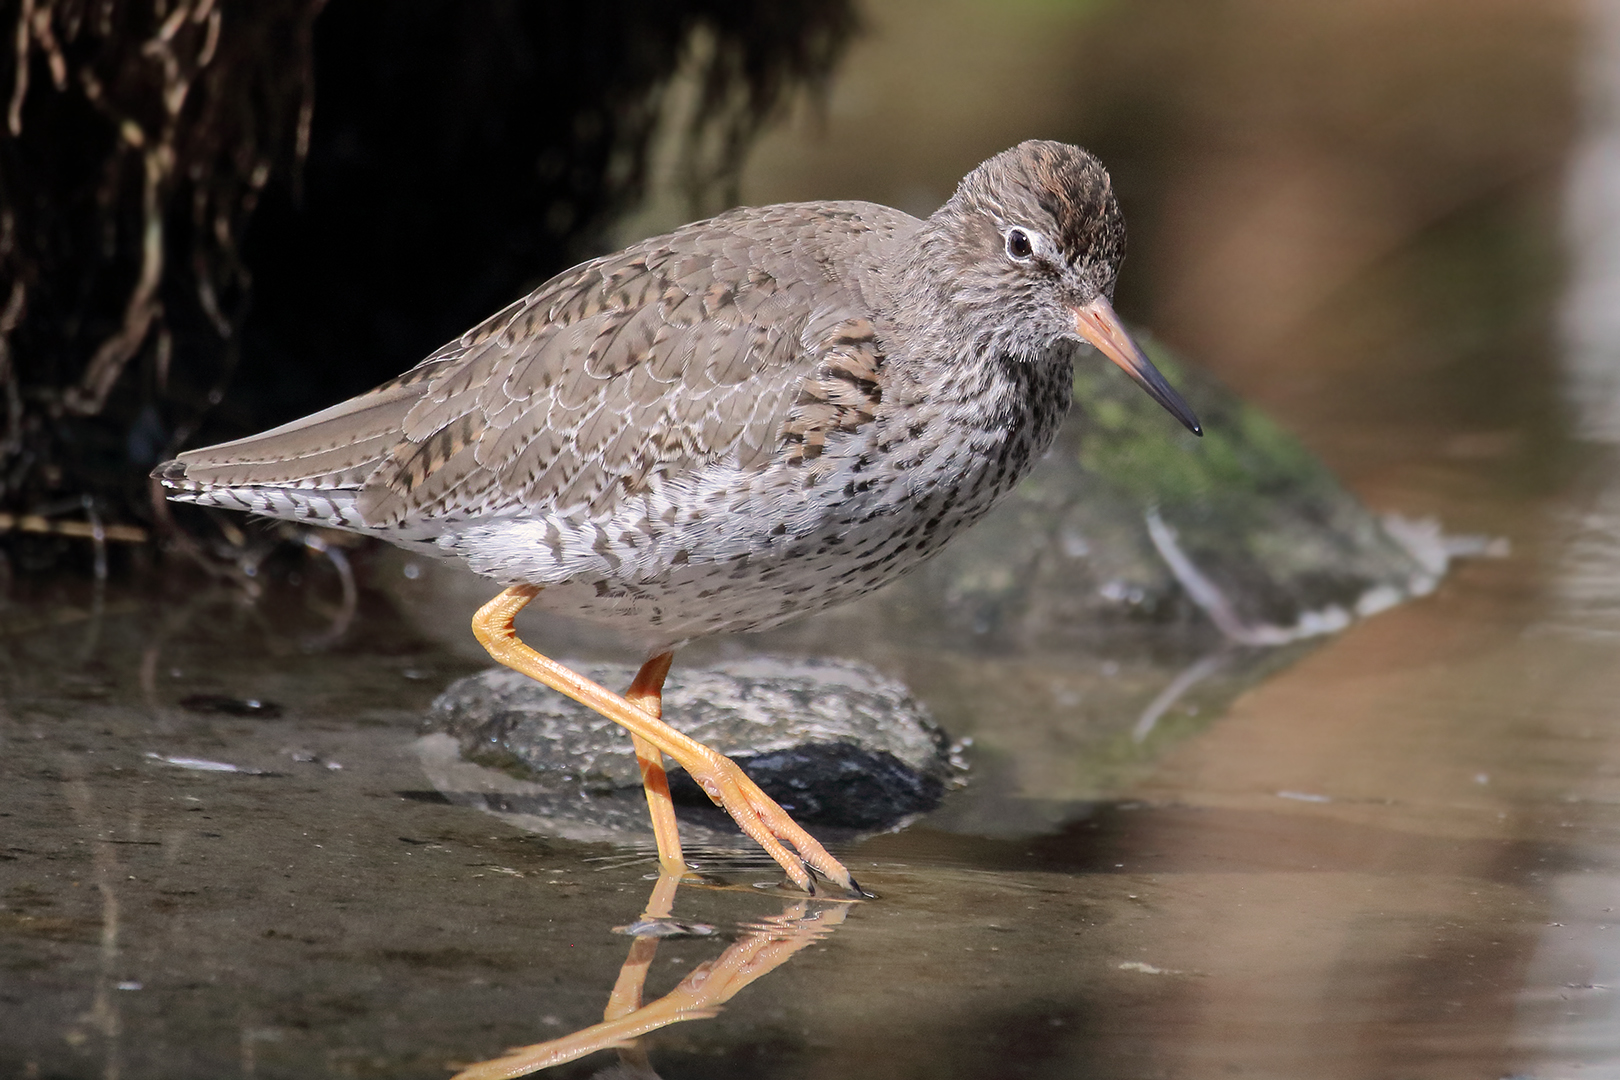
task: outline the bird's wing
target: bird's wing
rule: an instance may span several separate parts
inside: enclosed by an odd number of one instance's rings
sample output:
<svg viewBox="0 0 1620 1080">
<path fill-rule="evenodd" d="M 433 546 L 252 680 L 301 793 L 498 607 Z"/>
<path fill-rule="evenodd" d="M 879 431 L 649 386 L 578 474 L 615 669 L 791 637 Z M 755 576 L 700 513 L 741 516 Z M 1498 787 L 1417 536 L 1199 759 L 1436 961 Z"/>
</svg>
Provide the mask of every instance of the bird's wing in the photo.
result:
<svg viewBox="0 0 1620 1080">
<path fill-rule="evenodd" d="M 757 469 L 780 455 L 791 461 L 813 461 L 831 434 L 869 422 L 876 407 L 883 356 L 863 301 L 842 284 L 816 239 L 827 231 L 825 218 L 780 208 L 784 220 L 726 215 L 567 271 L 459 338 L 396 380 L 325 411 L 248 439 L 183 454 L 164 477 L 187 486 L 352 491 L 364 525 L 380 529 L 445 516 L 531 507 L 549 512 L 601 514 L 620 498 L 642 491 L 656 472 L 669 479 L 716 462 Z"/>
</svg>

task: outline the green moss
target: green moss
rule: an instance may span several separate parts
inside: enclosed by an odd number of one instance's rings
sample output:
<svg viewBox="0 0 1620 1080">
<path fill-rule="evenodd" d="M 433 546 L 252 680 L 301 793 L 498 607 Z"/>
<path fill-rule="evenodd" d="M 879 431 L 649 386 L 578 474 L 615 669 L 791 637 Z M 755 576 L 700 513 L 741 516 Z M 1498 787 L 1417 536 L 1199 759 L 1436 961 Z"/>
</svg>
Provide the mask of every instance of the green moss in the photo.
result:
<svg viewBox="0 0 1620 1080">
<path fill-rule="evenodd" d="M 1154 363 L 1199 413 L 1206 434 L 1201 439 L 1187 432 L 1156 403 L 1112 365 L 1093 357 L 1082 359 L 1075 374 L 1075 396 L 1084 416 L 1079 460 L 1083 467 L 1140 505 L 1173 507 L 1207 503 L 1214 498 L 1228 503 L 1234 496 L 1296 494 L 1333 490 L 1337 486 L 1330 473 L 1298 440 L 1211 378 L 1183 365 L 1169 350 L 1147 338 L 1141 342 Z"/>
</svg>

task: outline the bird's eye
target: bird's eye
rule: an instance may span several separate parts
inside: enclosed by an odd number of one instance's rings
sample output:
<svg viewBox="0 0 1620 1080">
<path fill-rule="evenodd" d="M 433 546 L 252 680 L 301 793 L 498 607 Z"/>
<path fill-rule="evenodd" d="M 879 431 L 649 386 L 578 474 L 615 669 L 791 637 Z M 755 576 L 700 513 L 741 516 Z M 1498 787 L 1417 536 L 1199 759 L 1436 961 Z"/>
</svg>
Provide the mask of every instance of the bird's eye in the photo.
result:
<svg viewBox="0 0 1620 1080">
<path fill-rule="evenodd" d="M 1033 254 L 1033 245 L 1030 235 L 1024 230 L 1015 228 L 1008 232 L 1005 239 L 1007 255 L 1013 260 L 1022 262 L 1031 258 Z"/>
</svg>

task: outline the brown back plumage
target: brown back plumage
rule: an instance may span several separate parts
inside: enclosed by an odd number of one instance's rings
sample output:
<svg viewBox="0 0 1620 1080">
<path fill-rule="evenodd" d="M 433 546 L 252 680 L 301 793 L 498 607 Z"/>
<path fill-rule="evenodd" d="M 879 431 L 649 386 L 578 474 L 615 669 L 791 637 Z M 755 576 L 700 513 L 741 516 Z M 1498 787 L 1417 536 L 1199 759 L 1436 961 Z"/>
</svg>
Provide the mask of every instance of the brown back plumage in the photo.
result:
<svg viewBox="0 0 1620 1080">
<path fill-rule="evenodd" d="M 182 454 L 158 474 L 177 491 L 272 490 L 284 494 L 296 517 L 301 494 L 350 492 L 360 520 L 339 523 L 386 529 L 447 515 L 474 515 L 527 505 L 595 514 L 642 488 L 655 471 L 671 475 L 722 460 L 753 469 L 784 453 L 792 461 L 812 460 L 833 431 L 851 430 L 871 420 L 880 394 L 877 378 L 884 360 L 872 319 L 874 299 L 862 289 L 885 248 L 919 223 L 898 212 L 870 205 L 811 204 L 729 213 L 569 270 L 463 335 L 396 380 L 319 413 L 252 437 Z"/>
</svg>

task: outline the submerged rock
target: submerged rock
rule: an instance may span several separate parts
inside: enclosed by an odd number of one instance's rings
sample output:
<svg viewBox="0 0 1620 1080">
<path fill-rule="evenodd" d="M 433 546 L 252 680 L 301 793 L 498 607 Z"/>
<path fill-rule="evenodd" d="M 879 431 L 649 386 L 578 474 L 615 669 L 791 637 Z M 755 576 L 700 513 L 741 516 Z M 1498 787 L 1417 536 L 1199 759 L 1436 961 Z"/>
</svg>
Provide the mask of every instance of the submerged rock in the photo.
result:
<svg viewBox="0 0 1620 1080">
<path fill-rule="evenodd" d="M 664 713 L 684 733 L 737 761 L 756 782 L 804 824 L 855 830 L 884 829 L 938 805 L 951 774 L 947 737 L 903 685 L 858 662 L 755 657 L 702 669 L 676 667 L 665 684 Z M 431 726 L 453 739 L 461 760 L 503 773 L 525 785 L 501 794 L 530 798 L 526 813 L 582 818 L 615 831 L 646 831 L 639 770 L 628 736 L 611 720 L 514 672 L 499 667 L 455 682 L 434 702 Z M 581 664 L 576 669 L 603 686 L 628 686 L 636 671 L 627 665 Z M 670 771 L 671 791 L 677 802 L 707 809 L 708 799 L 682 769 Z M 628 793 L 633 814 L 608 813 L 614 793 Z"/>
</svg>

